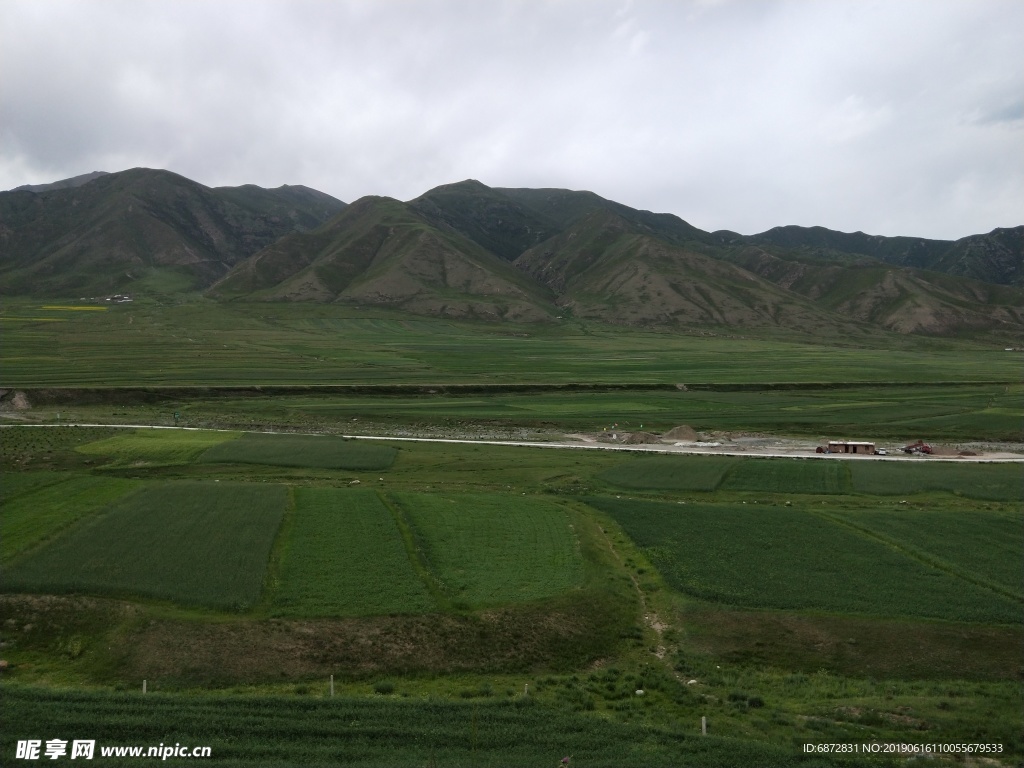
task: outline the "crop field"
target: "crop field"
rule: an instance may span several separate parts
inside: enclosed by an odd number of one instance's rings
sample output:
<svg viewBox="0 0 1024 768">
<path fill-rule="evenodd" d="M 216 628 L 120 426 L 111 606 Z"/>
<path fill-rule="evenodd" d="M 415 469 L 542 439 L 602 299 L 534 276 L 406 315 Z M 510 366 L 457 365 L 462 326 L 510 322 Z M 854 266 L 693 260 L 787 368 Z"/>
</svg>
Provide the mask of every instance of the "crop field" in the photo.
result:
<svg viewBox="0 0 1024 768">
<path fill-rule="evenodd" d="M 381 470 L 389 468 L 397 455 L 397 449 L 377 443 L 324 436 L 247 433 L 236 439 L 219 443 L 201 455 L 200 461 L 206 463 L 231 463 L 355 470 Z"/>
<path fill-rule="evenodd" d="M 931 491 L 945 491 L 972 498 L 999 501 L 1024 501 L 1024 469 L 1020 463 L 998 463 L 974 465 L 944 463 L 938 464 L 928 464 L 925 458 L 920 463 L 909 464 L 905 462 L 858 462 L 853 470 L 853 488 L 856 492 L 877 495 L 900 495 Z"/>
<path fill-rule="evenodd" d="M 85 455 L 108 457 L 113 460 L 107 467 L 155 465 L 178 465 L 191 463 L 213 446 L 237 438 L 239 433 L 207 431 L 175 430 L 119 430 L 124 434 L 117 434 L 111 437 L 81 445 L 75 449 Z"/>
<path fill-rule="evenodd" d="M 941 509 L 885 511 L 863 510 L 838 512 L 836 517 L 898 543 L 901 547 L 922 552 L 935 559 L 943 566 L 970 577 L 982 579 L 1017 597 L 1024 603 L 1024 540 L 1024 512 L 1002 513 L 983 511 L 952 511 Z"/>
<path fill-rule="evenodd" d="M 531 600 L 554 596 L 582 584 L 583 564 L 566 512 L 554 504 L 530 498 L 485 494 L 442 495 L 405 493 L 398 496 L 399 504 L 411 523 L 424 551 L 427 562 L 444 592 L 455 604 L 473 607 Z"/>
<path fill-rule="evenodd" d="M 140 481 L 63 473 L 46 472 L 37 478 L 35 473 L 24 475 L 18 474 L 4 475 L 3 482 L 5 496 L 0 511 L 3 533 L 0 543 L 0 561 L 6 565 L 15 556 L 61 531 L 73 523 L 94 513 L 141 485 Z M 26 479 L 40 482 L 25 482 Z"/>
<path fill-rule="evenodd" d="M 625 329 L 573 322 L 562 325 L 504 326 L 409 317 L 394 312 L 359 310 L 329 305 L 218 303 L 200 300 L 165 306 L 143 301 L 112 307 L 106 312 L 51 312 L 32 300 L 8 299 L 0 312 L 5 341 L 1 364 L 8 386 L 90 386 L 380 383 L 636 382 L 685 383 L 720 382 L 1011 382 L 1019 380 L 1019 360 L 1000 349 L 954 342 L 934 343 L 930 349 L 915 348 L 916 340 L 884 336 L 873 342 L 880 348 L 858 348 L 796 340 L 722 338 Z"/>
<path fill-rule="evenodd" d="M 522 699 L 467 702 L 439 700 L 398 700 L 393 696 L 320 698 L 276 695 L 260 697 L 151 694 L 143 701 L 133 694 L 93 692 L 52 692 L 28 688 L 14 688 L 5 692 L 5 727 L 0 746 L 3 755 L 14 755 L 15 740 L 58 734 L 67 739 L 84 738 L 97 740 L 96 757 L 89 765 L 110 766 L 125 763 L 125 758 L 100 758 L 100 746 L 175 744 L 211 746 L 211 757 L 198 762 L 215 766 L 254 766 L 341 765 L 367 768 L 385 765 L 490 766 L 530 765 L 557 766 L 563 756 L 571 755 L 573 763 L 598 768 L 618 768 L 629 765 L 716 768 L 721 766 L 790 764 L 794 749 L 746 739 L 694 735 L 681 729 L 620 723 Z M 814 768 L 832 764 L 820 759 L 801 759 L 799 765 Z M 892 763 L 874 757 L 869 765 L 884 768 Z M 163 765 L 181 765 L 197 761 L 169 759 Z"/>
<path fill-rule="evenodd" d="M 727 473 L 742 460 L 733 457 L 715 456 L 659 456 L 655 455 L 624 462 L 600 473 L 599 478 L 613 485 L 625 488 L 658 490 L 713 491 L 717 489 Z"/>
<path fill-rule="evenodd" d="M 276 615 L 312 616 L 338 616 L 424 612 L 437 607 L 412 565 L 393 515 L 374 491 L 301 488 L 295 491 L 294 523 L 288 536 L 280 583 L 273 596 L 273 610 Z"/>
<path fill-rule="evenodd" d="M 56 453 L 73 448 L 78 445 L 98 440 L 116 434 L 118 430 L 107 428 L 74 427 L 64 426 L 48 427 L 44 429 L 14 426 L 6 426 L 0 430 L 0 457 L 6 462 L 19 462 Z"/>
<path fill-rule="evenodd" d="M 886 616 L 913 616 L 964 621 L 1021 623 L 1022 615 L 1020 602 L 924 563 L 906 553 L 803 509 L 757 505 L 688 504 L 593 498 L 588 503 L 612 516 L 646 553 L 673 587 L 701 599 L 752 608 L 804 609 Z"/>
<path fill-rule="evenodd" d="M 280 486 L 179 482 L 151 485 L 112 505 L 109 510 L 15 562 L 4 574 L 4 590 L 53 593 L 77 592 L 122 595 L 136 595 L 237 611 L 253 605 L 260 597 L 268 557 L 283 516 L 286 490 Z"/>
<path fill-rule="evenodd" d="M 851 489 L 850 462 L 807 459 L 768 459 L 741 460 L 729 471 L 721 485 L 722 490 L 806 494 L 830 494 L 849 493 Z"/>
<path fill-rule="evenodd" d="M 333 391 L 300 393 L 262 391 L 203 400 L 201 396 L 174 404 L 184 417 L 206 425 L 282 424 L 315 429 L 326 424 L 343 424 L 354 430 L 368 424 L 456 424 L 467 421 L 524 426 L 557 426 L 567 431 L 613 429 L 665 431 L 684 423 L 700 430 L 747 430 L 797 434 L 905 438 L 924 434 L 930 439 L 1022 439 L 1024 386 L 954 384 L 921 388 L 824 383 L 805 389 L 762 389 L 763 381 L 750 380 L 751 391 L 726 391 L 731 386 L 749 386 L 729 382 L 712 385 L 717 389 L 687 388 L 603 390 L 598 386 L 577 391 L 539 391 L 524 393 L 509 390 L 516 381 L 488 382 L 478 391 L 461 392 L 439 387 L 411 393 Z M 170 405 L 149 411 L 162 424 L 170 424 Z"/>
</svg>

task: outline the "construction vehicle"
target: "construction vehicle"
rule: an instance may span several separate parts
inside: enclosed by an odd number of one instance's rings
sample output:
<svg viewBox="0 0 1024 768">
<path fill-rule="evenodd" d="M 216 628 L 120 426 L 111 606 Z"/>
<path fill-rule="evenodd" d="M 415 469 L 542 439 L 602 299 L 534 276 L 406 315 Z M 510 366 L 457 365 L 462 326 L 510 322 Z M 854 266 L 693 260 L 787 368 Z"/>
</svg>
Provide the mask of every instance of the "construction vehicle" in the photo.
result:
<svg viewBox="0 0 1024 768">
<path fill-rule="evenodd" d="M 909 454 L 932 454 L 932 447 L 921 440 L 919 440 L 914 443 L 904 446 L 903 452 Z"/>
</svg>

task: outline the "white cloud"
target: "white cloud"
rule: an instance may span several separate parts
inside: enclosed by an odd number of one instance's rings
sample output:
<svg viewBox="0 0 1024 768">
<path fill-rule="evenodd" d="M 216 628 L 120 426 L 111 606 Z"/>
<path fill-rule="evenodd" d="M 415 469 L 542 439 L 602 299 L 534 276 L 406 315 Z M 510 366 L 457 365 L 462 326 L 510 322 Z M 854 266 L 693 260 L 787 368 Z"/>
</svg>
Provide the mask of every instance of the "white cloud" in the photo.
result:
<svg viewBox="0 0 1024 768">
<path fill-rule="evenodd" d="M 168 168 L 208 185 L 304 183 L 349 201 L 366 193 L 409 199 L 433 186 L 472 177 L 491 185 L 584 187 L 630 205 L 675 213 L 703 228 L 753 232 L 788 223 L 949 238 L 1020 223 L 1024 202 L 1022 132 L 1024 5 L 1013 0 L 764 0 L 754 1 L 472 0 L 248 0 L 6 0 L 0 6 L 0 188 L 137 165 Z"/>
</svg>

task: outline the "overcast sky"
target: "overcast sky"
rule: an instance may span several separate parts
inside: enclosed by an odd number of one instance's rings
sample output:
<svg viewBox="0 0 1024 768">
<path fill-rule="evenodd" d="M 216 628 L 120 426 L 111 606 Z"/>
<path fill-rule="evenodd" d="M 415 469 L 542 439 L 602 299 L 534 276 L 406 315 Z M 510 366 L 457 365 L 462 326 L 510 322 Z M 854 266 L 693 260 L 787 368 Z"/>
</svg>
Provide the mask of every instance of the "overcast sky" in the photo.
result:
<svg viewBox="0 0 1024 768">
<path fill-rule="evenodd" d="M 138 166 L 169 169 L 209 186 L 305 184 L 349 202 L 370 193 L 408 200 L 437 185 L 473 177 L 490 186 L 585 188 L 630 206 L 677 214 L 703 230 L 730 229 L 749 235 L 784 223 L 950 239 L 1024 222 L 1024 3 L 1019 0 L 635 0 L 465 0 L 72 0 L 2 0 L 0 12 L 0 189 L 55 180 L 95 170 L 116 171 Z"/>
</svg>

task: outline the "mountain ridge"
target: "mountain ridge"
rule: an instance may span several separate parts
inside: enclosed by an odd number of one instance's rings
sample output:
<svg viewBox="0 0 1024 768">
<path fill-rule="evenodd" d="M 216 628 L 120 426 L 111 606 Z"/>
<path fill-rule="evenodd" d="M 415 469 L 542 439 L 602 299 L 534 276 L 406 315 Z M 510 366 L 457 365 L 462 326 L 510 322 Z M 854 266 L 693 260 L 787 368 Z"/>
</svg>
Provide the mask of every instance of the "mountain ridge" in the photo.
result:
<svg viewBox="0 0 1024 768">
<path fill-rule="evenodd" d="M 589 192 L 562 189 L 491 188 L 474 179 L 438 186 L 409 201 L 369 195 L 349 205 L 308 187 L 286 185 L 270 190 L 254 186 L 208 188 L 165 170 L 136 169 L 100 176 L 74 187 L 0 193 L 0 292 L 56 295 L 158 285 L 170 276 L 223 301 L 303 301 L 389 307 L 417 314 L 524 322 L 552 322 L 570 317 L 627 325 L 843 330 L 845 334 L 887 332 L 935 335 L 1024 334 L 1024 292 L 1019 285 L 1024 259 L 1024 225 L 951 241 L 836 232 L 822 227 L 779 227 L 748 237 L 729 231 L 705 232 L 674 215 L 637 210 Z M 148 284 L 132 272 L 148 273 Z"/>
</svg>

